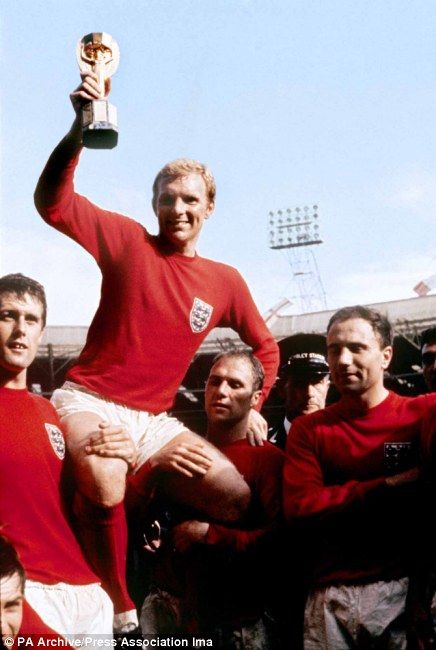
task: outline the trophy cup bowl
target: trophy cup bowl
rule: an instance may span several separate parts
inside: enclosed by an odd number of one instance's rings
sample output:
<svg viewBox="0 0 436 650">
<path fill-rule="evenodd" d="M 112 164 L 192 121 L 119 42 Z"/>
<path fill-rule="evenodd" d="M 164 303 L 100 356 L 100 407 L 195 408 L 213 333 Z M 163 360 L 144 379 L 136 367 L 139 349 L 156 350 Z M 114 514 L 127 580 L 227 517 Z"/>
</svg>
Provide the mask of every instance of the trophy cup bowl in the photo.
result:
<svg viewBox="0 0 436 650">
<path fill-rule="evenodd" d="M 83 145 L 88 148 L 99 149 L 110 149 L 116 146 L 118 141 L 117 111 L 115 106 L 109 103 L 105 96 L 105 83 L 115 72 L 119 63 L 119 48 L 117 43 L 110 34 L 102 32 L 93 32 L 86 35 L 77 43 L 76 52 L 78 64 L 81 72 L 93 72 L 97 75 L 100 92 L 100 98 L 84 104 L 81 112 L 82 134 Z"/>
</svg>

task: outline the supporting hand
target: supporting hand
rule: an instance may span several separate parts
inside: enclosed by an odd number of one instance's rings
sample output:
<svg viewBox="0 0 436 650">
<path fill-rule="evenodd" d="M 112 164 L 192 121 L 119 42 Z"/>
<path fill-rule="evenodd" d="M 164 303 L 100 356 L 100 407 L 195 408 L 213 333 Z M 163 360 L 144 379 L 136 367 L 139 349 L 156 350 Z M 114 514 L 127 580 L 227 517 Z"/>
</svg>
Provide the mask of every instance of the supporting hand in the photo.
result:
<svg viewBox="0 0 436 650">
<path fill-rule="evenodd" d="M 153 470 L 159 472 L 177 472 L 191 478 L 204 476 L 212 464 L 212 459 L 204 450 L 202 443 L 177 443 L 167 445 L 150 457 L 150 465 Z"/>
<path fill-rule="evenodd" d="M 246 437 L 251 446 L 263 446 L 263 441 L 267 439 L 268 426 L 266 421 L 260 413 L 255 410 L 256 409 L 251 408 L 249 416 L 247 433 Z"/>
<path fill-rule="evenodd" d="M 92 454 L 108 458 L 118 458 L 124 460 L 131 471 L 135 468 L 137 459 L 137 452 L 136 447 L 132 439 L 123 426 L 116 426 L 112 425 L 108 422 L 101 422 L 99 425 L 99 431 L 94 433 L 88 440 L 85 450 L 88 455 Z"/>
</svg>

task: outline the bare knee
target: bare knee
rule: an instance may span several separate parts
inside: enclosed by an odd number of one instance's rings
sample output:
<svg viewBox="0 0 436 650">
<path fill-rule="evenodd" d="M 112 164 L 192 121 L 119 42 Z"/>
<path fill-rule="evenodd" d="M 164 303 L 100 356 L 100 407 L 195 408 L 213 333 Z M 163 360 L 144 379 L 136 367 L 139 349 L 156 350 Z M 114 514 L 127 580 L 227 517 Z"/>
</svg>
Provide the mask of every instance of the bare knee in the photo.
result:
<svg viewBox="0 0 436 650">
<path fill-rule="evenodd" d="M 102 418 L 94 413 L 85 412 L 71 415 L 64 418 L 62 423 L 65 431 L 67 447 L 73 464 L 74 477 L 78 490 L 94 504 L 105 507 L 112 507 L 122 502 L 124 498 L 127 469 L 127 465 L 123 460 L 115 458 L 106 458 L 96 455 L 87 453 L 85 448 L 91 435 L 97 431 Z"/>
</svg>

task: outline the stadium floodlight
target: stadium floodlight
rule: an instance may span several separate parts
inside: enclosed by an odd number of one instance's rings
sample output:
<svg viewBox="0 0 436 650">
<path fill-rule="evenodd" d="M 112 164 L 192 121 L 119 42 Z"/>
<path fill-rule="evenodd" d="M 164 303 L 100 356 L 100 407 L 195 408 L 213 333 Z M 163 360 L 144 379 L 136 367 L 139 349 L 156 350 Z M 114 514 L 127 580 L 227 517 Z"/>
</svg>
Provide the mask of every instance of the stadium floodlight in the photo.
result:
<svg viewBox="0 0 436 650">
<path fill-rule="evenodd" d="M 269 247 L 272 249 L 294 248 L 304 246 L 309 246 L 323 243 L 319 231 L 319 221 L 318 206 L 314 205 L 310 209 L 307 205 L 302 208 L 298 207 L 293 209 L 279 210 L 275 213 L 270 210 L 268 227 L 269 235 Z"/>
</svg>

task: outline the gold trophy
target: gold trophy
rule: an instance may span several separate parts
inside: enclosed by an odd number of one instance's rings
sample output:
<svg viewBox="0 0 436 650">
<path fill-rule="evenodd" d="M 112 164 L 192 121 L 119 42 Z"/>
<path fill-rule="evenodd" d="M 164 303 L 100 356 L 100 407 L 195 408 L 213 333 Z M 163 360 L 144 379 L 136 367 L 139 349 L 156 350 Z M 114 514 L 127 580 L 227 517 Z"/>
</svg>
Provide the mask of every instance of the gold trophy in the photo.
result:
<svg viewBox="0 0 436 650">
<path fill-rule="evenodd" d="M 89 102 L 83 106 L 81 114 L 83 145 L 88 148 L 101 149 L 111 149 L 117 145 L 118 138 L 117 115 L 116 107 L 109 103 L 105 98 L 105 83 L 117 70 L 119 62 L 119 48 L 117 43 L 109 34 L 102 32 L 93 32 L 83 37 L 78 43 L 76 49 L 77 59 L 81 73 L 93 71 L 98 77 L 98 82 L 100 90 L 100 98 Z"/>
</svg>

